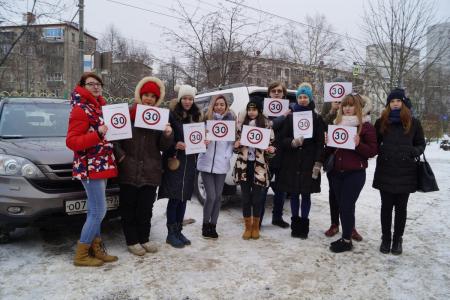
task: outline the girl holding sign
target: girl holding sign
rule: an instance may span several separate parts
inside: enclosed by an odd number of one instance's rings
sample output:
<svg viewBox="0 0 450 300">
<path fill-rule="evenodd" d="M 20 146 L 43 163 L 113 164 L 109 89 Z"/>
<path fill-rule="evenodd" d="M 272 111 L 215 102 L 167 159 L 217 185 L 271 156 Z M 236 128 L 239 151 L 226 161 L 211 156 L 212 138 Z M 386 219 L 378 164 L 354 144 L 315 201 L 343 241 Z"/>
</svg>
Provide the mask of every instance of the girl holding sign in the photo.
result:
<svg viewBox="0 0 450 300">
<path fill-rule="evenodd" d="M 197 168 L 201 173 L 206 192 L 206 199 L 203 208 L 203 217 L 202 236 L 206 238 L 218 239 L 218 235 L 216 231 L 216 226 L 221 205 L 221 198 L 226 175 L 230 167 L 230 162 L 233 152 L 233 141 L 207 141 L 207 151 L 198 155 Z M 229 110 L 229 106 L 226 98 L 222 95 L 217 95 L 210 103 L 204 120 L 221 120 L 225 121 L 236 120 L 233 112 Z"/>
<path fill-rule="evenodd" d="M 330 172 L 330 182 L 339 206 L 339 213 L 342 226 L 342 238 L 331 243 L 330 248 L 332 252 L 338 253 L 352 250 L 353 246 L 351 241 L 352 237 L 352 231 L 355 226 L 355 204 L 364 185 L 366 178 L 366 174 L 365 170 L 368 165 L 368 159 L 377 155 L 377 147 L 375 130 L 373 126 L 370 122 L 370 118 L 364 118 L 362 106 L 364 101 L 359 94 L 351 94 L 344 97 L 341 103 L 335 122 L 336 125 L 357 127 L 357 135 L 354 137 L 355 149 L 348 149 L 327 147 L 327 154 L 335 153 L 334 167 Z M 335 138 L 331 133 L 328 139 Z"/>
<path fill-rule="evenodd" d="M 160 131 L 132 126 L 132 134 L 133 138 L 119 141 L 114 144 L 114 152 L 118 160 L 120 191 L 120 211 L 122 224 L 128 251 L 136 255 L 141 256 L 148 252 L 153 253 L 158 251 L 155 243 L 149 241 L 153 205 L 155 200 L 157 187 L 161 184 L 162 170 L 162 160 L 161 151 L 168 150 L 173 143 L 173 134 L 171 126 L 167 124 L 164 131 Z M 136 85 L 134 104 L 130 110 L 131 121 L 135 123 L 137 105 L 158 106 L 162 103 L 165 95 L 165 87 L 160 79 L 153 77 L 145 77 Z"/>
<path fill-rule="evenodd" d="M 251 101 L 247 104 L 246 111 L 240 114 L 240 119 L 237 128 L 236 141 L 234 146 L 238 155 L 234 169 L 234 179 L 236 183 L 241 185 L 243 201 L 243 213 L 245 228 L 242 238 L 246 240 L 259 238 L 260 220 L 262 202 L 261 199 L 264 188 L 269 187 L 269 156 L 275 152 L 275 148 L 271 145 L 273 141 L 273 131 L 271 130 L 269 147 L 265 150 L 241 145 L 240 141 L 243 125 L 253 126 L 263 128 L 270 128 L 269 121 L 264 117 L 260 103 Z"/>
<path fill-rule="evenodd" d="M 386 107 L 375 124 L 377 135 L 378 144 L 380 148 L 374 176 L 373 187 L 380 190 L 381 200 L 381 215 L 382 241 L 380 247 L 380 251 L 385 254 L 390 252 L 395 255 L 400 255 L 402 251 L 402 238 L 405 227 L 407 215 L 407 204 L 410 193 L 414 193 L 417 189 L 417 165 L 415 159 L 425 151 L 425 143 L 423 130 L 420 121 L 412 116 L 411 103 L 402 89 L 393 89 L 388 97 Z M 394 229 L 393 236 L 391 236 L 392 211 L 395 207 Z"/>
<path fill-rule="evenodd" d="M 292 107 L 293 112 L 311 111 L 312 115 L 312 138 L 294 137 L 294 119 L 292 114 L 288 115 L 281 131 L 278 144 L 283 148 L 279 185 L 279 189 L 283 191 L 291 194 L 291 236 L 304 239 L 308 238 L 309 228 L 309 214 L 311 206 L 311 193 L 316 193 L 320 192 L 320 169 L 322 165 L 322 157 L 324 146 L 324 131 L 323 122 L 320 116 L 314 111 L 315 107 L 312 94 L 312 86 L 308 83 L 302 83 L 298 88 L 296 92 L 297 102 Z M 302 196 L 301 207 L 299 196 Z"/>
<path fill-rule="evenodd" d="M 182 248 L 186 245 L 190 245 L 191 241 L 184 236 L 182 232 L 183 219 L 186 209 L 186 201 L 190 200 L 193 192 L 196 172 L 196 154 L 185 155 L 186 145 L 184 141 L 183 128 L 183 124 L 195 123 L 200 121 L 201 115 L 198 106 L 194 103 L 194 99 L 196 92 L 196 88 L 188 85 L 175 85 L 175 91 L 179 93 L 177 99 L 171 103 L 171 110 L 169 120 L 174 132 L 174 144 L 167 150 L 163 154 L 163 173 L 162 184 L 159 190 L 158 198 L 169 198 L 167 206 L 167 221 L 168 235 L 165 242 L 176 248 Z"/>
<path fill-rule="evenodd" d="M 73 172 L 73 177 L 81 181 L 86 192 L 88 205 L 86 221 L 82 228 L 80 240 L 77 244 L 74 265 L 79 266 L 101 266 L 105 262 L 111 262 L 119 260 L 116 256 L 108 255 L 100 237 L 101 223 L 106 213 L 106 197 L 105 192 L 107 179 L 117 177 L 117 170 L 113 153 L 113 145 L 104 138 L 108 129 L 104 122 L 101 107 L 107 103 L 102 96 L 103 81 L 95 73 L 84 73 L 72 94 L 72 110 L 70 114 L 66 143 L 67 147 L 74 151 Z"/>
</svg>

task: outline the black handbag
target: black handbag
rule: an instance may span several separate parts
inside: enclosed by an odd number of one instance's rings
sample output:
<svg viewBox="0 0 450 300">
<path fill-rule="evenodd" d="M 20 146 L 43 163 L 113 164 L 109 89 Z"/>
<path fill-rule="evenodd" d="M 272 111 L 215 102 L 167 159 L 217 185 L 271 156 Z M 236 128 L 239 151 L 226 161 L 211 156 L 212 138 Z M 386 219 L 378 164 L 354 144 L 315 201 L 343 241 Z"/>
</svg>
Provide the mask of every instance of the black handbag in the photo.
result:
<svg viewBox="0 0 450 300">
<path fill-rule="evenodd" d="M 418 157 L 417 162 L 417 172 L 418 180 L 417 191 L 422 192 L 428 192 L 439 191 L 439 189 L 433 172 L 430 166 L 425 157 L 425 154 L 423 154 L 423 161 L 420 160 L 420 156 Z"/>
<path fill-rule="evenodd" d="M 335 158 L 335 154 L 337 150 L 336 151 L 330 154 L 325 160 L 323 164 L 323 169 L 325 172 L 329 172 L 333 170 L 334 166 Z"/>
</svg>

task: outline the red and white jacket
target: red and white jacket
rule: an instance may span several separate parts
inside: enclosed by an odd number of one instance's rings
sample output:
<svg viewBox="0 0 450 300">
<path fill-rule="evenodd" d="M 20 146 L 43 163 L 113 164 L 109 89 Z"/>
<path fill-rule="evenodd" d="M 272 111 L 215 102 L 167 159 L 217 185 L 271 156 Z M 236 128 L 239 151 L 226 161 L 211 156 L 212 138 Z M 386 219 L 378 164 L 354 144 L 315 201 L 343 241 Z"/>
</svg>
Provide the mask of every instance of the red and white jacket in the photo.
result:
<svg viewBox="0 0 450 300">
<path fill-rule="evenodd" d="M 66 144 L 68 148 L 74 151 L 73 172 L 73 177 L 79 179 L 103 179 L 117 177 L 118 173 L 113 152 L 113 147 L 111 143 L 98 135 L 98 127 L 104 124 L 101 106 L 106 104 L 105 99 L 100 96 L 96 99 L 88 90 L 78 85 L 73 92 L 71 104 L 72 108 L 69 119 L 68 131 L 66 139 Z"/>
</svg>

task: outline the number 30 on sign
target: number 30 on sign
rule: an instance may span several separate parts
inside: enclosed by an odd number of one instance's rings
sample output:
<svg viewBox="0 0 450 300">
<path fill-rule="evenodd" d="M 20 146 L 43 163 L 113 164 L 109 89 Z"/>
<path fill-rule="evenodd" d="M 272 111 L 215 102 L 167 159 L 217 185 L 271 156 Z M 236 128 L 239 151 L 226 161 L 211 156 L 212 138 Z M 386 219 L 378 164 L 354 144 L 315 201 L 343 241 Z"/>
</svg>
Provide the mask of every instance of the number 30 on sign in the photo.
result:
<svg viewBox="0 0 450 300">
<path fill-rule="evenodd" d="M 127 103 L 108 105 L 102 107 L 104 123 L 108 128 L 105 139 L 109 141 L 119 140 L 131 138 L 132 136 L 130 117 Z"/>
<path fill-rule="evenodd" d="M 327 146 L 338 148 L 351 149 L 355 149 L 354 137 L 356 136 L 357 132 L 356 127 L 348 126 L 328 125 L 328 131 Z"/>
<path fill-rule="evenodd" d="M 235 121 L 226 121 L 208 120 L 206 126 L 207 124 L 207 140 L 214 141 L 234 141 L 235 139 Z"/>
</svg>

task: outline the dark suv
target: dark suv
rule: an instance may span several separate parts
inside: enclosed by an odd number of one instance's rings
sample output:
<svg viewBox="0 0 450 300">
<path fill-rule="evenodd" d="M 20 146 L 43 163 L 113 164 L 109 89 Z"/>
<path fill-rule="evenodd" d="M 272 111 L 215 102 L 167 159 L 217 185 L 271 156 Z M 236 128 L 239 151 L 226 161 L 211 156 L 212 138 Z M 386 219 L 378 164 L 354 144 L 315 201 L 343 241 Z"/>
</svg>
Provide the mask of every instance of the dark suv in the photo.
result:
<svg viewBox="0 0 450 300">
<path fill-rule="evenodd" d="M 75 215 L 80 215 L 86 213 L 86 195 L 80 181 L 71 179 L 73 152 L 66 147 L 65 142 L 69 115 L 71 107 L 68 100 L 36 98 L 2 98 L 0 102 L 0 242 L 8 242 L 10 232 L 17 228 L 41 222 L 52 222 L 57 220 L 78 219 Z M 118 204 L 118 186 L 109 180 L 107 191 L 107 200 L 110 211 L 109 215 L 115 215 Z"/>
</svg>

